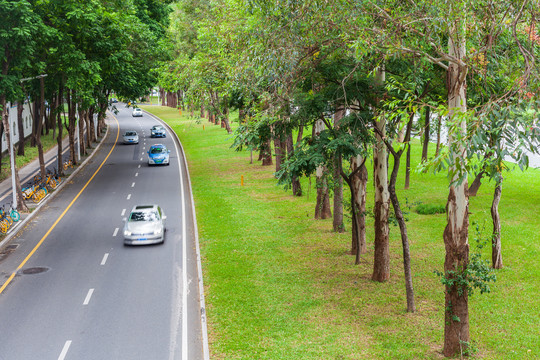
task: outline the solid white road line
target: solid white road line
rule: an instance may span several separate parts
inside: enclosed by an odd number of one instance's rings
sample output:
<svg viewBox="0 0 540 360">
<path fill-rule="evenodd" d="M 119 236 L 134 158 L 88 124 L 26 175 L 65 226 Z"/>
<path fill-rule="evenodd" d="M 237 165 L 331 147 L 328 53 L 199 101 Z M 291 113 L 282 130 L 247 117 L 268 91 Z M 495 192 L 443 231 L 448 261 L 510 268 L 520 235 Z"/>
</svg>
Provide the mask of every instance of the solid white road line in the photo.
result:
<svg viewBox="0 0 540 360">
<path fill-rule="evenodd" d="M 118 233 L 119 229 L 120 228 L 115 228 L 114 232 L 113 233 L 113 237 L 116 237 Z"/>
<path fill-rule="evenodd" d="M 67 340 L 58 358 L 58 360 L 64 360 L 66 356 L 70 346 L 72 342 L 71 340 Z"/>
<path fill-rule="evenodd" d="M 187 277 L 187 232 L 186 227 L 185 204 L 184 183 L 182 173 L 182 169 L 178 146 L 175 141 L 174 143 L 176 151 L 179 173 L 181 193 L 182 215 L 182 356 L 181 360 L 188 360 L 188 322 L 187 315 L 188 311 L 187 306 L 188 282 Z"/>
<path fill-rule="evenodd" d="M 91 290 L 90 288 L 85 299 L 83 303 L 83 305 L 88 305 L 90 301 L 92 295 L 94 291 L 93 287 Z"/>
<path fill-rule="evenodd" d="M 100 265 L 105 265 L 107 261 L 109 254 L 110 253 L 105 253 L 102 260 Z"/>
</svg>

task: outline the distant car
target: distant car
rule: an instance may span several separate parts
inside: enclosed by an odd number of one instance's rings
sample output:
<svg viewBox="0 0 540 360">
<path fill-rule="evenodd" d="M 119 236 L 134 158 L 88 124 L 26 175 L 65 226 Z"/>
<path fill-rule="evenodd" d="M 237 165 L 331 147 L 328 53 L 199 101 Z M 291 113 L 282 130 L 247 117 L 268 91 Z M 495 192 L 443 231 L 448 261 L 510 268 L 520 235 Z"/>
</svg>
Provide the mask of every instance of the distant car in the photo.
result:
<svg viewBox="0 0 540 360">
<path fill-rule="evenodd" d="M 138 108 L 134 108 L 132 113 L 132 117 L 142 117 L 143 115 L 142 109 Z"/>
<path fill-rule="evenodd" d="M 166 138 L 166 133 L 165 128 L 161 125 L 156 125 L 151 128 L 151 138 L 160 137 Z"/>
<path fill-rule="evenodd" d="M 165 145 L 159 144 L 154 144 L 156 145 L 152 145 L 148 151 L 148 164 L 151 165 L 168 165 L 170 164 L 169 160 L 169 156 L 170 150 L 167 149 Z"/>
<path fill-rule="evenodd" d="M 137 132 L 132 130 L 127 130 L 123 135 L 123 140 L 124 144 L 138 144 L 139 142 L 139 137 Z"/>
<path fill-rule="evenodd" d="M 124 226 L 124 244 L 129 245 L 142 245 L 158 243 L 163 243 L 165 239 L 164 237 L 166 216 L 160 206 L 154 204 L 152 205 L 138 205 L 133 207 L 129 216 L 126 220 Z"/>
<path fill-rule="evenodd" d="M 116 98 L 111 98 L 110 101 L 110 103 L 118 103 L 118 99 Z"/>
</svg>

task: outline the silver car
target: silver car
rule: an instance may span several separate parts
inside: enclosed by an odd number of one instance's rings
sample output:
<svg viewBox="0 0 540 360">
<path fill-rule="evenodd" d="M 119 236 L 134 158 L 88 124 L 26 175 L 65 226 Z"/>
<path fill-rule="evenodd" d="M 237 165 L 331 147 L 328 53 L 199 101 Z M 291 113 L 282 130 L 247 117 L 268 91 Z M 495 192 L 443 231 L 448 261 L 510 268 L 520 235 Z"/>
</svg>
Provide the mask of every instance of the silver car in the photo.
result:
<svg viewBox="0 0 540 360">
<path fill-rule="evenodd" d="M 139 137 L 137 132 L 132 130 L 127 130 L 123 135 L 123 140 L 124 144 L 138 144 L 139 142 Z"/>
<path fill-rule="evenodd" d="M 165 223 L 166 217 L 160 206 L 153 204 L 155 205 L 140 205 L 134 206 L 128 218 L 126 219 L 124 227 L 124 245 L 142 245 L 160 243 L 164 242 Z"/>
</svg>

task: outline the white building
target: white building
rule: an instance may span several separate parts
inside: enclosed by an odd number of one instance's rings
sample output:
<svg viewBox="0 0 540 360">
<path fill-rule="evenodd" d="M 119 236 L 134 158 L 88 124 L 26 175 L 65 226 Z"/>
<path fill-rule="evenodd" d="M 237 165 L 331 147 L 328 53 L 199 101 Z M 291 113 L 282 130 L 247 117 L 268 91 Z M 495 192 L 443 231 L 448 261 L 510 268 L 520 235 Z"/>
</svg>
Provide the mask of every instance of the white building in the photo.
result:
<svg viewBox="0 0 540 360">
<path fill-rule="evenodd" d="M 19 131 L 17 121 L 17 103 L 8 103 L 8 109 L 10 129 L 12 133 L 12 137 L 14 145 L 18 143 L 19 139 Z M 26 138 L 32 134 L 32 130 L 33 124 L 32 117 L 30 111 L 31 103 L 25 103 L 23 109 L 22 117 L 23 121 L 24 137 Z M 4 131 L 1 138 L 2 144 L 2 152 L 7 154 L 7 145 L 6 134 Z"/>
</svg>

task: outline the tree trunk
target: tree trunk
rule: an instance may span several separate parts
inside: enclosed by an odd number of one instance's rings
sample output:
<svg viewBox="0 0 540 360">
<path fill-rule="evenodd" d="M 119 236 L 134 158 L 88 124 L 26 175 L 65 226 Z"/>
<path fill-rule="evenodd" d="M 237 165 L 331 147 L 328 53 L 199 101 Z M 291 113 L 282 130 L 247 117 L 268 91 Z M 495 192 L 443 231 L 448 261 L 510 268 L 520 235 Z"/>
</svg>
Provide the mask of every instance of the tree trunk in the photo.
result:
<svg viewBox="0 0 540 360">
<path fill-rule="evenodd" d="M 229 107 L 227 106 L 225 106 L 224 111 L 224 119 L 223 117 L 224 126 L 228 134 L 232 134 L 232 130 L 230 125 L 229 114 Z"/>
<path fill-rule="evenodd" d="M 481 172 L 477 174 L 474 180 L 469 188 L 469 196 L 476 196 L 479 189 L 481 185 L 481 181 L 485 173 L 486 172 L 482 171 Z"/>
<path fill-rule="evenodd" d="M 0 105 L 1 109 L 0 113 L 4 131 L 6 137 L 6 141 L 8 152 L 10 151 L 11 147 L 10 131 L 9 116 L 7 110 L 7 103 L 5 94 L 0 94 Z M 12 204 L 21 212 L 28 212 L 28 209 L 24 201 L 18 170 L 17 170 L 16 166 L 11 169 L 14 173 L 15 177 L 16 188 L 17 198 L 17 204 Z M 5 75 L 7 72 L 7 66 L 4 62 L 2 70 L 2 74 Z M 10 160 L 11 158 L 11 152 L 10 154 Z"/>
<path fill-rule="evenodd" d="M 298 178 L 299 177 L 294 176 L 291 180 L 292 186 L 292 192 L 294 196 L 300 196 L 302 195 L 302 191 L 301 184 Z M 294 147 L 292 135 L 292 130 L 289 130 L 287 136 L 286 144 L 287 152 L 288 153 L 287 157 L 289 157 L 293 156 L 294 152 Z M 327 194 L 328 196 L 328 191 Z"/>
<path fill-rule="evenodd" d="M 425 110 L 425 116 L 424 129 L 423 148 L 422 150 L 421 161 L 426 163 L 428 154 L 428 149 L 430 137 L 430 107 L 426 105 Z"/>
<path fill-rule="evenodd" d="M 406 190 L 410 188 L 410 181 L 411 161 L 411 147 L 410 143 L 407 144 L 406 163 L 405 180 L 404 189 Z"/>
<path fill-rule="evenodd" d="M 316 178 L 317 198 L 315 210 L 315 219 L 326 219 L 332 217 L 329 195 L 329 191 L 325 174 L 327 171 L 325 167 L 319 166 L 316 171 Z"/>
<path fill-rule="evenodd" d="M 96 107 L 92 106 L 89 111 L 88 115 L 89 123 L 89 132 L 88 137 L 89 135 L 90 141 L 87 147 L 91 147 L 91 142 L 97 142 L 96 135 L 95 136 L 96 132 L 94 121 L 95 108 Z"/>
<path fill-rule="evenodd" d="M 64 84 L 60 83 L 59 88 L 57 102 L 57 110 L 58 110 L 56 114 L 57 118 L 57 122 L 58 132 L 56 140 L 57 140 L 57 168 L 58 174 L 63 175 L 63 162 L 62 155 L 63 151 L 62 147 L 63 133 L 63 126 L 62 122 L 63 114 L 63 85 Z"/>
<path fill-rule="evenodd" d="M 499 174 L 499 178 L 496 185 L 492 204 L 491 208 L 491 212 L 493 223 L 492 246 L 492 265 L 494 269 L 501 269 L 503 266 L 502 258 L 501 241 L 501 230 L 500 215 L 498 209 L 499 204 L 502 193 L 502 184 L 503 178 L 501 174 Z"/>
<path fill-rule="evenodd" d="M 332 216 L 330 205 L 329 196 L 329 192 L 326 175 L 328 171 L 325 166 L 319 165 L 316 170 L 316 177 L 317 199 L 315 209 L 315 219 L 326 219 Z M 325 126 L 324 122 L 320 120 L 317 120 L 312 128 L 312 138 L 316 138 L 324 130 Z M 291 134 L 291 144 L 292 142 L 292 132 Z"/>
<path fill-rule="evenodd" d="M 463 179 L 459 183 L 460 175 L 456 169 L 465 168 L 464 164 L 459 165 L 453 164 L 449 171 L 456 174 L 451 178 L 448 200 L 446 205 L 447 217 L 447 224 L 443 236 L 446 250 L 444 268 L 445 276 L 449 282 L 445 286 L 445 325 L 443 354 L 448 357 L 453 356 L 466 350 L 470 341 L 467 286 L 451 280 L 464 275 L 469 263 L 468 228 L 469 224 L 468 207 L 468 186 L 466 173 L 461 178 Z M 448 106 L 449 112 L 447 116 L 451 119 L 466 112 L 466 82 L 467 68 L 458 66 L 455 62 L 450 62 L 447 73 Z M 461 61 L 466 57 L 464 28 L 463 24 L 456 24 L 456 28 L 452 29 L 448 42 L 449 55 Z M 454 161 L 466 162 L 465 149 L 463 144 L 458 143 L 460 136 L 454 137 L 450 130 L 448 140 L 449 148 Z M 462 135 L 466 133 L 466 122 L 463 118 L 460 123 L 458 130 Z"/>
<path fill-rule="evenodd" d="M 365 222 L 366 200 L 366 194 L 368 177 L 368 173 L 364 159 L 360 156 L 351 159 L 351 170 L 356 173 L 352 180 L 352 185 L 354 189 L 355 196 L 354 197 L 354 205 L 357 210 L 357 221 L 352 223 L 354 227 L 353 232 L 351 248 L 351 255 L 361 254 L 365 254 L 367 251 Z M 360 165 L 361 169 L 357 169 Z"/>
<path fill-rule="evenodd" d="M 25 144 L 23 116 L 22 116 L 24 108 L 24 99 L 17 103 L 17 122 L 18 126 L 19 138 L 17 149 L 17 155 L 20 156 L 24 156 L 25 154 Z"/>
<path fill-rule="evenodd" d="M 271 149 L 271 141 L 269 138 L 262 146 L 261 152 L 262 158 L 262 166 L 269 166 L 273 164 Z"/>
<path fill-rule="evenodd" d="M 84 130 L 86 111 L 79 111 L 78 125 L 78 129 L 79 135 L 78 133 L 80 155 L 82 156 L 86 155 L 86 151 L 84 134 Z"/>
<path fill-rule="evenodd" d="M 438 116 L 437 127 L 437 140 L 436 147 L 435 156 L 438 156 L 440 151 L 441 137 L 441 133 L 442 119 L 440 115 Z"/>
<path fill-rule="evenodd" d="M 275 159 L 275 168 L 276 174 L 281 168 L 282 160 L 285 152 L 284 147 L 285 143 L 280 142 L 280 137 L 274 135 L 274 139 Z"/>
<path fill-rule="evenodd" d="M 342 157 L 340 153 L 336 153 L 334 156 L 334 170 L 333 174 L 334 186 L 334 195 L 333 208 L 334 212 L 333 217 L 333 231 L 341 233 L 345 231 L 343 219 L 343 179 L 341 174 L 342 172 Z M 340 120 L 342 119 L 345 113 L 344 109 L 338 109 L 334 115 L 334 127 L 338 129 Z"/>
<path fill-rule="evenodd" d="M 394 163 L 389 185 L 388 187 L 391 200 L 397 221 L 399 225 L 402 242 L 403 258 L 405 283 L 407 306 L 407 312 L 416 312 L 414 297 L 414 293 L 412 281 L 412 276 L 410 260 L 410 253 L 407 229 L 405 221 L 396 192 L 396 183 L 400 164 L 400 160 L 403 150 L 398 151 L 400 152 L 394 153 Z"/>
<path fill-rule="evenodd" d="M 45 179 L 46 175 L 44 155 L 43 147 L 41 141 L 41 134 L 44 122 L 45 122 L 45 110 L 44 87 L 44 79 L 42 76 L 40 79 L 40 107 L 38 127 L 36 131 L 36 138 L 35 138 L 38 151 L 38 155 L 40 170 L 41 178 Z"/>
<path fill-rule="evenodd" d="M 77 160 L 75 155 L 76 151 L 75 144 L 75 133 L 76 125 L 75 106 L 74 99 L 76 94 L 75 90 L 68 89 L 67 100 L 68 98 L 68 133 L 70 153 L 70 158 L 73 164 L 77 164 Z"/>
<path fill-rule="evenodd" d="M 375 126 L 380 130 L 376 135 L 376 142 L 374 145 L 374 184 L 375 188 L 374 205 L 374 228 L 375 232 L 374 247 L 374 265 L 372 277 L 372 281 L 382 282 L 387 281 L 390 276 L 389 234 L 389 227 L 388 223 L 389 211 L 389 203 L 390 201 L 388 189 L 388 181 L 387 156 L 386 147 L 381 137 L 386 135 L 386 121 L 384 118 L 376 121 Z M 385 74 L 383 69 L 377 69 L 377 81 L 381 87 L 384 83 Z"/>
</svg>

